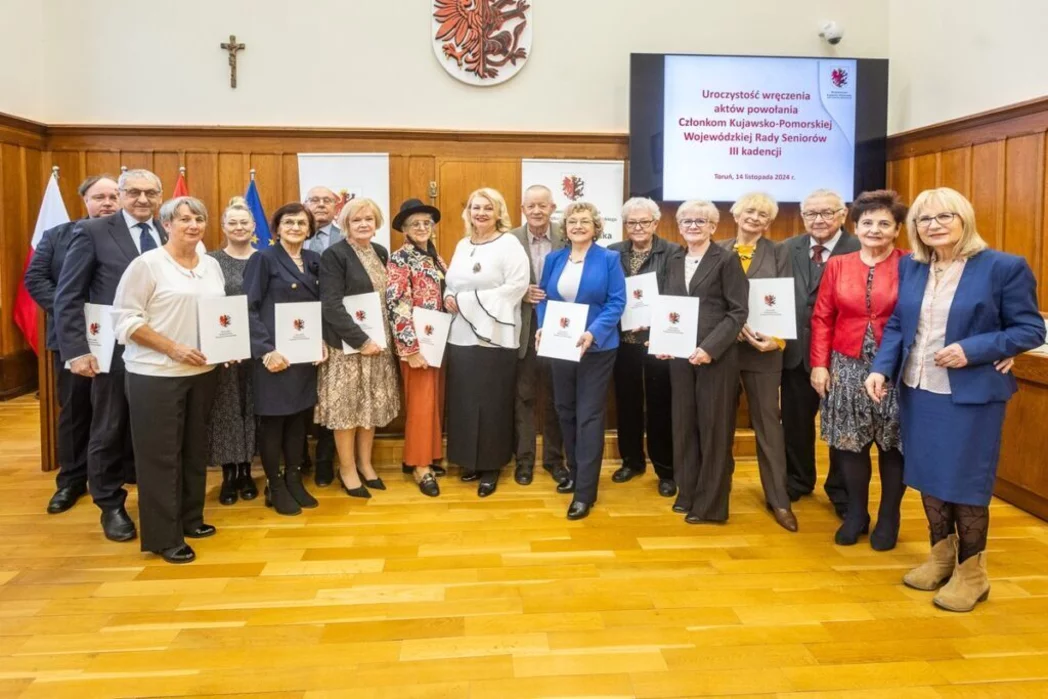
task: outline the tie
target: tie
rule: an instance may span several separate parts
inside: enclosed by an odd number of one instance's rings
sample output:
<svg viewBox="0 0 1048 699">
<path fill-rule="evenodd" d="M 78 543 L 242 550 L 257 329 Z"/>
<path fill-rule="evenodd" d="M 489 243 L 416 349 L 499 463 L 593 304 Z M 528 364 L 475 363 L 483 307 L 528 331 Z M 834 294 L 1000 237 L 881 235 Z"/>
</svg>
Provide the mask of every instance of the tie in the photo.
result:
<svg viewBox="0 0 1048 699">
<path fill-rule="evenodd" d="M 140 229 L 139 240 L 140 238 L 140 254 L 158 248 L 155 240 L 150 233 L 150 226 L 146 223 L 138 223 L 135 227 Z"/>
<path fill-rule="evenodd" d="M 824 254 L 826 250 L 826 247 L 822 245 L 813 245 L 812 248 L 812 261 L 817 265 L 822 265 L 824 262 Z"/>
</svg>

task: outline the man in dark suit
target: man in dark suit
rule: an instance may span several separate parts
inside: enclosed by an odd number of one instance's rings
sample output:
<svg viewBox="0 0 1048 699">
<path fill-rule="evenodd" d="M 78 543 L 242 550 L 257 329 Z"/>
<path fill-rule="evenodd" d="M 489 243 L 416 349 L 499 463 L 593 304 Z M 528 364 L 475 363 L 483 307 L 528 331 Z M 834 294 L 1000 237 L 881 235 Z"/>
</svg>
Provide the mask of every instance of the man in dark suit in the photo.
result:
<svg viewBox="0 0 1048 699">
<path fill-rule="evenodd" d="M 545 294 L 538 285 L 547 255 L 565 246 L 564 237 L 549 220 L 556 209 L 551 190 L 542 185 L 532 185 L 525 190 L 521 209 L 527 223 L 510 231 L 518 240 L 528 254 L 531 265 L 529 288 L 523 299 L 521 311 L 521 331 L 516 384 L 515 415 L 515 479 L 518 484 L 527 485 L 532 483 L 536 452 L 535 410 L 537 397 L 541 392 L 543 420 L 543 466 L 559 484 L 569 476 L 564 464 L 563 441 L 560 425 L 554 404 L 549 360 L 537 356 L 535 346 L 535 333 L 539 329 L 534 307 L 545 298 Z"/>
<path fill-rule="evenodd" d="M 802 202 L 801 213 L 807 233 L 784 242 L 794 278 L 798 339 L 787 341 L 783 358 L 781 411 L 786 447 L 787 473 L 787 488 L 790 499 L 795 501 L 814 490 L 817 478 L 815 463 L 815 418 L 820 408 L 820 399 L 810 382 L 811 365 L 810 360 L 811 318 L 826 260 L 830 257 L 859 251 L 859 241 L 842 228 L 848 211 L 843 200 L 836 192 L 820 189 L 812 193 Z M 843 477 L 832 457 L 824 487 L 839 517 L 846 515 L 847 499 Z"/>
<path fill-rule="evenodd" d="M 54 302 L 59 276 L 65 260 L 74 228 L 79 221 L 70 221 L 45 231 L 25 272 L 24 280 L 27 291 L 47 315 L 46 347 L 53 352 L 54 371 L 59 407 L 57 430 L 58 473 L 56 477 L 56 491 L 47 505 L 47 513 L 52 514 L 66 512 L 87 490 L 87 451 L 91 418 L 91 380 L 67 370 L 61 358 L 54 326 Z M 83 199 L 89 219 L 112 215 L 119 210 L 118 187 L 114 179 L 105 175 L 87 177 L 77 190 Z"/>
<path fill-rule="evenodd" d="M 109 373 L 100 373 L 97 360 L 90 351 L 86 338 L 84 303 L 111 305 L 123 273 L 132 260 L 142 253 L 160 246 L 167 242 L 164 229 L 155 217 L 162 199 L 162 186 L 158 177 L 148 170 L 128 170 L 119 177 L 118 188 L 121 210 L 110 216 L 82 221 L 75 226 L 55 293 L 54 310 L 57 337 L 62 359 L 69 362 L 72 373 L 92 379 L 91 394 L 92 413 L 87 458 L 87 479 L 92 498 L 102 511 L 101 522 L 106 537 L 115 541 L 130 541 L 137 537 L 136 529 L 124 506 L 126 492 L 123 487 L 133 463 L 129 426 L 128 406 L 124 390 L 125 373 L 122 346 L 115 346 Z"/>
</svg>

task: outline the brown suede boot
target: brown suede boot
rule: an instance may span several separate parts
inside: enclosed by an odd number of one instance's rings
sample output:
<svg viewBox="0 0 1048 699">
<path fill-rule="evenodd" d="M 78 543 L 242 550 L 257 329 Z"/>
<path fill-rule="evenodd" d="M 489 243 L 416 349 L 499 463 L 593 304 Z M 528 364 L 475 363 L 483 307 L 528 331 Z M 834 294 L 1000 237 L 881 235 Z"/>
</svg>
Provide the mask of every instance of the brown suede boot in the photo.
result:
<svg viewBox="0 0 1048 699">
<path fill-rule="evenodd" d="M 928 560 L 910 571 L 903 577 L 903 583 L 910 588 L 925 591 L 934 591 L 949 579 L 953 573 L 955 567 L 957 552 L 957 537 L 954 533 L 945 538 L 932 547 Z"/>
<path fill-rule="evenodd" d="M 933 600 L 934 605 L 946 610 L 957 612 L 969 612 L 980 602 L 984 601 L 988 598 L 990 586 L 985 566 L 985 552 L 980 552 L 957 565 L 950 580 L 938 593 Z"/>
</svg>

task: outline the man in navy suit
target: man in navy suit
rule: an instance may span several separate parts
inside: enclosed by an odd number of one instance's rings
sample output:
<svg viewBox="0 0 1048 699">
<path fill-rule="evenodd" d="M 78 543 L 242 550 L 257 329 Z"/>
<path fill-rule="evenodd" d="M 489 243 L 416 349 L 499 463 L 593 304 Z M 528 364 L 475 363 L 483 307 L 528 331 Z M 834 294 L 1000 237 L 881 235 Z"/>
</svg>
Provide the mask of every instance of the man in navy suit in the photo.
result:
<svg viewBox="0 0 1048 699">
<path fill-rule="evenodd" d="M 87 490 L 87 451 L 91 418 L 91 381 L 66 369 L 60 355 L 54 324 L 54 302 L 59 276 L 64 263 L 74 228 L 79 221 L 71 221 L 45 231 L 25 272 L 24 280 L 27 291 L 47 315 L 47 348 L 53 352 L 55 381 L 59 404 L 57 431 L 57 445 L 59 469 L 56 479 L 56 490 L 47 507 L 47 513 L 56 514 L 67 511 Z M 83 199 L 89 219 L 112 215 L 119 210 L 118 185 L 114 179 L 104 174 L 87 177 L 77 190 Z"/>
<path fill-rule="evenodd" d="M 117 286 L 127 266 L 140 254 L 165 244 L 166 235 L 156 215 L 163 195 L 160 179 L 150 171 L 137 169 L 124 172 L 117 181 L 121 210 L 113 215 L 79 222 L 75 227 L 58 283 L 54 305 L 56 332 L 62 359 L 69 362 L 72 373 L 92 379 L 91 394 L 92 414 L 87 459 L 88 486 L 94 501 L 102 511 L 101 522 L 106 537 L 115 541 L 130 541 L 137 537 L 136 529 L 124 506 L 126 492 L 123 487 L 133 466 L 128 409 L 124 388 L 125 372 L 121 345 L 115 346 L 109 373 L 99 373 L 99 366 L 87 343 L 83 304 L 112 305 Z"/>
</svg>

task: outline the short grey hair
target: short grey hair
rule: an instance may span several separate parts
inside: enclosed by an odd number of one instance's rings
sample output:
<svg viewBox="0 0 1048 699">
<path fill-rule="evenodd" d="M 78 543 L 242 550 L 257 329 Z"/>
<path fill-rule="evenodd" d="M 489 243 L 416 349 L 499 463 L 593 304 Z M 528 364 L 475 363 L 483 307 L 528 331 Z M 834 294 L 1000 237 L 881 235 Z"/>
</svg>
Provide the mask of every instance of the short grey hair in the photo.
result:
<svg viewBox="0 0 1048 699">
<path fill-rule="evenodd" d="M 129 178 L 147 178 L 152 180 L 155 184 L 158 190 L 162 191 L 162 184 L 160 179 L 154 172 L 144 169 L 130 169 L 121 173 L 118 182 L 118 188 L 121 192 L 126 190 L 126 183 Z"/>
<path fill-rule="evenodd" d="M 629 212 L 636 209 L 640 209 L 645 211 L 651 215 L 656 223 L 661 219 L 661 210 L 658 204 L 652 199 L 645 197 L 633 197 L 626 201 L 622 208 L 622 218 L 626 219 Z"/>
<path fill-rule="evenodd" d="M 553 199 L 553 193 L 551 189 L 547 186 L 542 184 L 533 184 L 524 189 L 524 197 L 530 192 L 540 191 L 544 192 L 548 195 L 551 200 Z"/>
<path fill-rule="evenodd" d="M 802 210 L 809 200 L 820 197 L 827 197 L 836 199 L 838 203 L 837 206 L 838 209 L 846 208 L 846 204 L 840 194 L 832 190 L 822 188 L 824 189 L 818 189 L 810 193 L 801 203 Z"/>
<path fill-rule="evenodd" d="M 710 201 L 697 199 L 692 199 L 684 202 L 679 206 L 676 212 L 675 217 L 678 222 L 681 218 L 682 212 L 689 210 L 699 210 L 711 221 L 715 224 L 719 224 L 720 213 L 716 206 Z"/>
<path fill-rule="evenodd" d="M 179 208 L 184 205 L 189 209 L 192 214 L 204 217 L 205 221 L 208 219 L 208 214 L 205 206 L 202 201 L 194 197 L 188 196 L 181 196 L 169 200 L 163 203 L 160 208 L 159 215 L 160 221 L 165 224 L 171 222 L 177 213 Z"/>
</svg>

